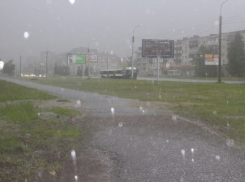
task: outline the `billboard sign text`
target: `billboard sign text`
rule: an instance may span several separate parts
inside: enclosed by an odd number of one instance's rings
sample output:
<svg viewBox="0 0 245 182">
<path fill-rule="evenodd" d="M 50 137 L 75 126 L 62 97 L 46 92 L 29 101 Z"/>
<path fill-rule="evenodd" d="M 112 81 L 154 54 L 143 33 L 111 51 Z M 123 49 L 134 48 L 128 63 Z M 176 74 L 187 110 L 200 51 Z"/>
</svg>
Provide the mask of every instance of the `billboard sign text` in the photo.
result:
<svg viewBox="0 0 245 182">
<path fill-rule="evenodd" d="M 67 57 L 68 64 L 86 64 L 86 55 L 84 54 L 68 54 Z"/>
<path fill-rule="evenodd" d="M 86 61 L 89 62 L 93 63 L 97 63 L 98 61 L 97 55 L 86 55 Z"/>
<path fill-rule="evenodd" d="M 157 58 L 157 57 L 164 58 L 173 58 L 174 56 L 174 41 L 172 40 L 165 40 L 147 39 L 143 39 L 142 42 L 142 57 Z"/>
<path fill-rule="evenodd" d="M 219 59 L 219 55 L 213 54 L 205 54 L 205 65 L 218 65 Z"/>
</svg>

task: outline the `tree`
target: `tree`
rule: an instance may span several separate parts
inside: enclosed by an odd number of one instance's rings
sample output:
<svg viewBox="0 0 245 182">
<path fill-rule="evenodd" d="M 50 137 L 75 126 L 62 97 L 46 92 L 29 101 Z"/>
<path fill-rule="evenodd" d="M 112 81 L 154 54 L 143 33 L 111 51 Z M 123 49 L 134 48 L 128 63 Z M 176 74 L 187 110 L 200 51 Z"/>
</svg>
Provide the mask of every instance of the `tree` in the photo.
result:
<svg viewBox="0 0 245 182">
<path fill-rule="evenodd" d="M 86 66 L 85 69 L 85 76 L 88 76 L 88 66 Z M 94 73 L 93 72 L 93 67 L 90 67 L 90 74 Z"/>
<path fill-rule="evenodd" d="M 13 73 L 15 69 L 15 65 L 13 64 L 13 60 L 8 61 L 10 62 L 4 64 L 3 71 L 3 73 L 9 75 L 9 76 L 13 75 Z"/>
<path fill-rule="evenodd" d="M 83 75 L 83 71 L 80 66 L 79 66 L 77 70 L 77 76 L 82 76 Z"/>
<path fill-rule="evenodd" d="M 212 46 L 209 46 L 201 45 L 197 53 L 194 57 L 193 60 L 196 66 L 195 69 L 195 76 L 204 77 L 206 76 L 211 77 L 217 76 L 217 66 L 215 65 L 205 65 L 205 54 L 218 54 L 218 49 Z"/>
<path fill-rule="evenodd" d="M 234 40 L 234 41 L 230 43 L 228 49 L 228 53 L 227 57 L 229 61 L 227 66 L 227 70 L 231 76 L 240 77 L 245 76 L 245 57 L 244 44 L 242 40 L 243 38 L 241 34 L 237 32 L 235 35 Z"/>
</svg>

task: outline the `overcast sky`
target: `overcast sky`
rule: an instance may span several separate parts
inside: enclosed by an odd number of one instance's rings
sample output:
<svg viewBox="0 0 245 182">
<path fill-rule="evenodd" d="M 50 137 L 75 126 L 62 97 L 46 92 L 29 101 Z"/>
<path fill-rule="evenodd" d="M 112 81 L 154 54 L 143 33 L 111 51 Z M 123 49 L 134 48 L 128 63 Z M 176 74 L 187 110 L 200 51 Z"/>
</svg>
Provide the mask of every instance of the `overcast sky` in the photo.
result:
<svg viewBox="0 0 245 182">
<path fill-rule="evenodd" d="M 75 0 L 74 4 L 71 3 L 72 0 L 0 0 L 0 58 L 5 61 L 13 58 L 15 62 L 18 62 L 20 54 L 24 57 L 29 56 L 35 56 L 40 57 L 40 51 L 53 50 L 56 54 L 67 52 L 73 48 L 82 47 L 87 47 L 89 42 L 93 39 L 96 41 L 90 44 L 90 48 L 96 48 L 100 51 L 106 51 L 124 57 L 131 55 L 131 40 L 134 28 L 141 23 L 143 24 L 135 30 L 136 46 L 140 46 L 143 39 L 153 38 L 156 39 L 179 39 L 195 35 L 204 36 L 213 33 L 218 33 L 218 20 L 220 12 L 220 7 L 224 0 Z M 245 29 L 245 0 L 228 0 L 223 6 L 222 10 L 223 24 L 223 32 L 235 31 Z M 28 32 L 25 39 L 24 33 Z"/>
</svg>

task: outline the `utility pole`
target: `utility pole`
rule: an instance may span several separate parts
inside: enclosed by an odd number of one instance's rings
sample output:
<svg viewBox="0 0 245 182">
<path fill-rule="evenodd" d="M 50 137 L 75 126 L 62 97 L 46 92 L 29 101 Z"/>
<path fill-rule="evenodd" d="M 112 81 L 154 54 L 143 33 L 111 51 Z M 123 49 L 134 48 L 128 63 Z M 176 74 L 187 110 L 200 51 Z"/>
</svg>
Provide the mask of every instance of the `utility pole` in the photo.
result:
<svg viewBox="0 0 245 182">
<path fill-rule="evenodd" d="M 20 78 L 21 76 L 21 55 L 20 57 Z"/>
<path fill-rule="evenodd" d="M 139 24 L 139 25 L 135 27 L 133 31 L 132 44 L 132 61 L 131 66 L 132 70 L 131 68 L 132 72 L 131 70 L 132 75 L 131 76 L 133 80 L 133 65 L 134 67 L 133 63 L 134 59 L 133 60 L 134 56 L 134 33 L 135 29 L 142 25 L 143 24 Z"/>
<path fill-rule="evenodd" d="M 46 76 L 47 78 L 48 70 L 47 64 L 48 60 L 48 51 L 46 51 Z"/>
<path fill-rule="evenodd" d="M 221 50 L 222 46 L 222 39 L 221 41 L 222 37 L 222 14 L 221 16 L 222 11 L 222 7 L 224 3 L 228 1 L 229 0 L 225 0 L 221 5 L 220 10 L 219 25 L 219 61 L 218 70 L 219 68 L 218 72 L 219 70 L 218 75 L 218 81 L 220 84 L 221 80 L 221 60 L 222 52 L 221 54 L 222 48 Z"/>
<path fill-rule="evenodd" d="M 92 40 L 88 43 L 88 58 L 89 56 L 88 65 L 88 77 L 90 77 L 90 64 L 91 58 L 89 54 L 90 54 L 90 52 L 89 47 L 90 43 L 94 41 L 94 39 Z"/>
</svg>

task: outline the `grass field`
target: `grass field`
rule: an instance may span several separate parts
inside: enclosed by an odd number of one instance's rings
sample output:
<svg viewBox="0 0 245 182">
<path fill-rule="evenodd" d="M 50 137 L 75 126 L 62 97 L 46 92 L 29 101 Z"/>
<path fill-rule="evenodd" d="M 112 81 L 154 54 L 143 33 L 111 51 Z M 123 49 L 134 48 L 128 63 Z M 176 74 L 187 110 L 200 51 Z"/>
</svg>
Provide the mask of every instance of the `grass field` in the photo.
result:
<svg viewBox="0 0 245 182">
<path fill-rule="evenodd" d="M 71 114 L 80 114 L 82 113 L 62 107 L 42 108 L 35 106 L 35 100 L 49 100 L 51 99 L 55 102 L 60 103 L 62 100 L 58 99 L 55 97 L 33 89 L 27 88 L 3 81 L 0 81 L 0 153 L 0 181 L 43 181 L 52 181 L 59 176 L 63 169 L 64 163 L 69 156 L 71 148 L 75 148 L 77 141 L 82 135 L 75 125 L 71 124 L 68 119 Z M 53 117 L 58 114 L 60 118 Z M 65 103 L 68 100 L 63 100 Z"/>
<path fill-rule="evenodd" d="M 217 128 L 225 136 L 235 139 L 236 143 L 240 145 L 245 145 L 245 84 L 203 83 L 193 83 L 171 82 L 160 82 L 137 80 L 106 79 L 86 79 L 65 77 L 57 78 L 52 77 L 50 78 L 46 78 L 35 80 L 34 82 L 79 90 L 93 92 L 125 98 L 137 99 L 143 101 L 157 101 L 172 104 L 169 108 L 178 114 L 197 121 L 198 120 L 203 122 L 208 125 Z"/>
</svg>

